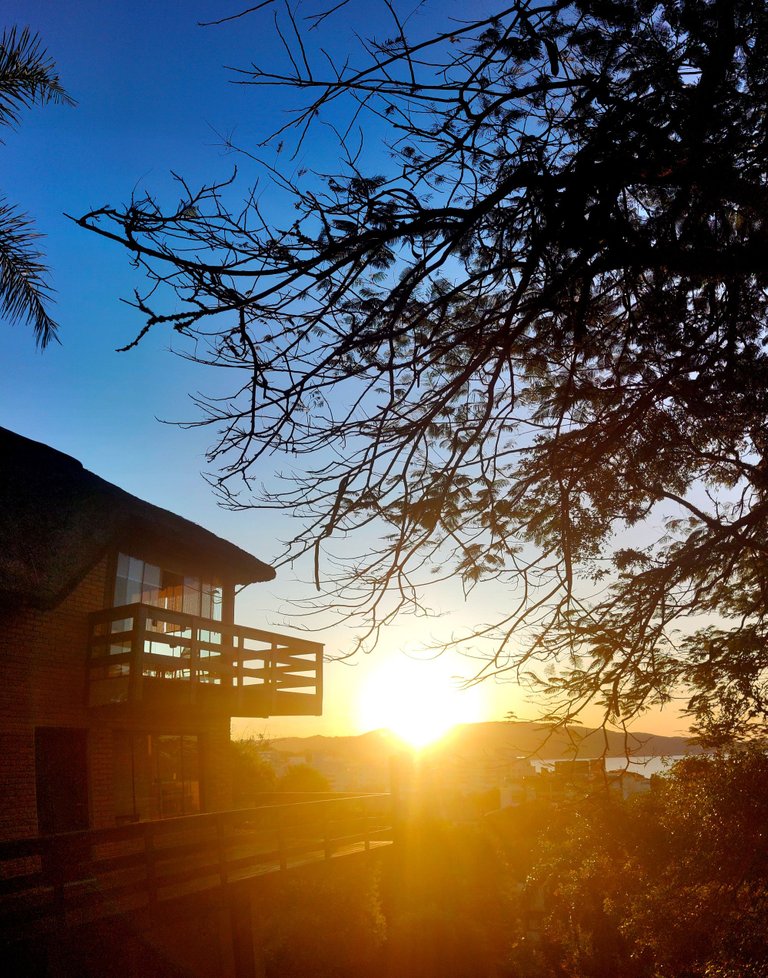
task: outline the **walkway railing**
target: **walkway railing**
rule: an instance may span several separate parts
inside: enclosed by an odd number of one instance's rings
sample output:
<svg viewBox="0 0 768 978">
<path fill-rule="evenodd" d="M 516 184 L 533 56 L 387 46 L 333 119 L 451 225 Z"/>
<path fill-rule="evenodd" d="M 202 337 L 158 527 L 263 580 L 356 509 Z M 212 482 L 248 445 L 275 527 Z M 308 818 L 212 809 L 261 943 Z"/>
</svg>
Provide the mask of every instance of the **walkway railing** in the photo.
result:
<svg viewBox="0 0 768 978">
<path fill-rule="evenodd" d="M 322 710 L 322 645 L 311 641 L 238 624 L 230 624 L 139 603 L 95 612 L 90 617 L 88 706 L 110 708 L 122 706 L 162 709 L 187 706 L 234 716 L 319 715 Z"/>
<path fill-rule="evenodd" d="M 264 875 L 370 850 L 392 842 L 392 823 L 389 794 L 369 794 L 167 819 L 119 827 L 0 842 L 0 937 L 15 937 L 62 923 L 76 924 L 112 914 L 147 908 L 181 896 L 243 882 Z"/>
</svg>

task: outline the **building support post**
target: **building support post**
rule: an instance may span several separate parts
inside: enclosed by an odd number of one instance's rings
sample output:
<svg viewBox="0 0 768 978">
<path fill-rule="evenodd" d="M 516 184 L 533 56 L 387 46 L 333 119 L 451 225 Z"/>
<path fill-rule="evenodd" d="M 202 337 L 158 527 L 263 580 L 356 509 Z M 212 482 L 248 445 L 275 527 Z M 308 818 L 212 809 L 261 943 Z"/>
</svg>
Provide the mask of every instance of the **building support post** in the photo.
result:
<svg viewBox="0 0 768 978">
<path fill-rule="evenodd" d="M 262 955 L 256 952 L 253 929 L 253 912 L 250 892 L 246 886 L 229 887 L 228 901 L 232 943 L 234 970 L 234 978 L 264 978 L 265 973 Z"/>
</svg>

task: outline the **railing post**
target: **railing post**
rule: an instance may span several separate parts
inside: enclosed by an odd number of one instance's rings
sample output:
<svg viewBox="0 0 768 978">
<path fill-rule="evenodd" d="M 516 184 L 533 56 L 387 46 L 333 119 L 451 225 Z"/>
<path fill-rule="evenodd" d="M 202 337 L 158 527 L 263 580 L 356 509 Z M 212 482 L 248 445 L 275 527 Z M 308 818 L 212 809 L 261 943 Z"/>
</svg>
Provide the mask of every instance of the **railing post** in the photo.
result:
<svg viewBox="0 0 768 978">
<path fill-rule="evenodd" d="M 331 843 L 329 831 L 328 803 L 323 803 L 322 813 L 324 852 L 325 860 L 329 860 L 332 854 L 331 849 Z"/>
<path fill-rule="evenodd" d="M 200 650 L 200 625 L 199 621 L 195 619 L 190 626 L 190 685 L 189 689 L 190 695 L 189 699 L 192 705 L 196 704 L 197 697 L 199 674 Z"/>
<path fill-rule="evenodd" d="M 234 624 L 232 629 L 230 662 L 232 666 L 236 660 L 236 668 L 232 675 L 232 684 L 236 687 L 237 691 L 236 695 L 238 703 L 242 701 L 243 695 L 243 656 L 245 639 L 241 633 L 236 633 Z M 235 655 L 238 657 L 234 660 Z"/>
<path fill-rule="evenodd" d="M 287 858 L 284 835 L 283 826 L 279 824 L 278 829 L 278 851 L 280 870 L 284 872 L 287 868 Z"/>
<path fill-rule="evenodd" d="M 322 713 L 323 695 L 323 646 L 315 654 L 315 686 L 317 702 L 316 708 L 318 716 Z"/>
<path fill-rule="evenodd" d="M 143 659 L 146 631 L 146 609 L 136 604 L 132 613 L 134 627 L 132 634 L 129 685 L 129 702 L 134 703 L 140 702 L 142 698 L 143 670 Z"/>
<path fill-rule="evenodd" d="M 154 906 L 157 901 L 157 885 L 154 836 L 152 826 L 152 822 L 145 823 L 143 832 L 146 867 L 146 879 L 149 897 L 149 905 Z"/>
<path fill-rule="evenodd" d="M 217 842 L 217 850 L 219 866 L 219 872 L 220 882 L 222 886 L 226 886 L 228 879 L 223 819 L 222 813 L 217 813 L 215 822 Z"/>
<path fill-rule="evenodd" d="M 277 646 L 273 641 L 267 654 L 268 656 L 267 678 L 268 684 L 268 701 L 270 714 L 275 712 L 275 707 L 277 688 L 277 683 L 276 679 L 277 675 L 276 665 L 277 653 Z"/>
</svg>

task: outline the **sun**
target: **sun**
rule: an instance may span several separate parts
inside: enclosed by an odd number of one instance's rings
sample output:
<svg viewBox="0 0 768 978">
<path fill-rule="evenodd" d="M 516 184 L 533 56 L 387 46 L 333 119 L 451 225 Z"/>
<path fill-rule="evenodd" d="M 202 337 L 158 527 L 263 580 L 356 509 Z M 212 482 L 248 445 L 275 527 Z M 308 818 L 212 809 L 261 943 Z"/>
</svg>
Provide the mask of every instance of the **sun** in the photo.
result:
<svg viewBox="0 0 768 978">
<path fill-rule="evenodd" d="M 360 726 L 364 729 L 387 728 L 415 748 L 423 747 L 437 740 L 457 723 L 477 721 L 482 718 L 482 697 L 479 688 L 461 689 L 448 673 L 447 668 L 440 660 L 424 660 L 414 659 L 399 654 L 374 667 L 366 679 L 361 690 L 359 704 Z"/>
</svg>

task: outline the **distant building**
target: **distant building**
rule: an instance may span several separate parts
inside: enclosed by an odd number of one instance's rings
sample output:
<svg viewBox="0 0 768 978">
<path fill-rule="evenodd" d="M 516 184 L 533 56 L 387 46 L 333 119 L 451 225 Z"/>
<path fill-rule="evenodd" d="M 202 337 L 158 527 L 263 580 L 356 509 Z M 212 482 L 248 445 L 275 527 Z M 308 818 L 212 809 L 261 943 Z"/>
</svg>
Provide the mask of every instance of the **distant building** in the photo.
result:
<svg viewBox="0 0 768 978">
<path fill-rule="evenodd" d="M 604 757 L 597 758 L 588 758 L 557 760 L 554 763 L 554 774 L 558 777 L 575 781 L 586 781 L 598 779 L 604 780 L 606 772 Z"/>
<path fill-rule="evenodd" d="M 648 793 L 651 789 L 651 779 L 642 775 L 637 772 L 623 771 L 610 772 L 609 777 L 609 785 L 612 790 L 619 792 L 624 799 L 631 797 L 635 795 Z"/>
</svg>

